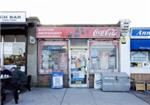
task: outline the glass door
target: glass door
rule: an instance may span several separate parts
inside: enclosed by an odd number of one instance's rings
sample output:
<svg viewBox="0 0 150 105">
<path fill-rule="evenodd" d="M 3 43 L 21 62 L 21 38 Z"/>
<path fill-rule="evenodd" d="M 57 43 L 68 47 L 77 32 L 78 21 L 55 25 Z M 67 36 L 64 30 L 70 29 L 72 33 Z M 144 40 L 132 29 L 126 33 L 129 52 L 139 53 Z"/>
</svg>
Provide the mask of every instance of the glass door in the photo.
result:
<svg viewBox="0 0 150 105">
<path fill-rule="evenodd" d="M 87 60 L 88 62 L 87 58 L 87 54 L 88 54 L 87 48 L 74 48 L 70 49 L 70 86 L 73 87 L 87 87 L 87 78 L 88 74 L 86 73 L 88 73 L 87 70 Z"/>
</svg>

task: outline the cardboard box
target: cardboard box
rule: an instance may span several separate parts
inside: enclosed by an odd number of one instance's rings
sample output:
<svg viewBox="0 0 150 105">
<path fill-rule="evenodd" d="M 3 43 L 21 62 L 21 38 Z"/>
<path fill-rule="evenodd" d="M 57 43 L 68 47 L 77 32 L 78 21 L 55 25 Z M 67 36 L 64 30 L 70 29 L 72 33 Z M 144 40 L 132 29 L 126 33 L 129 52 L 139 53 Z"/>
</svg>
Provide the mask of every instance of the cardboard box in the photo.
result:
<svg viewBox="0 0 150 105">
<path fill-rule="evenodd" d="M 145 87 L 145 82 L 136 82 L 135 87 L 136 87 L 136 91 L 145 91 L 146 90 Z"/>
</svg>

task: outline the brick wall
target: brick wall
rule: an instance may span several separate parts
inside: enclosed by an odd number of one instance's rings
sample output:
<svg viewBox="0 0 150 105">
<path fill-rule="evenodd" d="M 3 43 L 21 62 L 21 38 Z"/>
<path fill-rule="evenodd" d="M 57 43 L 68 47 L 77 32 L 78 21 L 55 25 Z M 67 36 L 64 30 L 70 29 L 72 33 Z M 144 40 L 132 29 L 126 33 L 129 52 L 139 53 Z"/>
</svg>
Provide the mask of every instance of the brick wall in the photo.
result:
<svg viewBox="0 0 150 105">
<path fill-rule="evenodd" d="M 52 76 L 47 74 L 43 75 L 38 75 L 38 86 L 45 87 L 51 87 L 52 83 Z M 69 87 L 69 78 L 68 74 L 64 74 L 63 81 L 64 87 L 67 88 Z"/>
</svg>

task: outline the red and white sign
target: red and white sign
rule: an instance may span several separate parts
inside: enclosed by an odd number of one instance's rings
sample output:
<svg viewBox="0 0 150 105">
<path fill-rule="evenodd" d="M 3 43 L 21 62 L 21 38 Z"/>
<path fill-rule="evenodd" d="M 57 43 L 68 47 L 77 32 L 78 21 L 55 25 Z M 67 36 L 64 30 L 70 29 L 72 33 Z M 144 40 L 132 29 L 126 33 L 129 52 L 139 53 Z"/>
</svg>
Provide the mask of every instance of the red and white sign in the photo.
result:
<svg viewBox="0 0 150 105">
<path fill-rule="evenodd" d="M 36 33 L 37 38 L 119 38 L 120 36 L 120 28 L 118 27 L 38 27 L 37 30 L 37 35 Z"/>
<path fill-rule="evenodd" d="M 62 28 L 52 27 L 38 27 L 37 29 L 37 33 L 36 34 L 38 38 L 63 38 L 63 30 L 60 29 Z"/>
</svg>

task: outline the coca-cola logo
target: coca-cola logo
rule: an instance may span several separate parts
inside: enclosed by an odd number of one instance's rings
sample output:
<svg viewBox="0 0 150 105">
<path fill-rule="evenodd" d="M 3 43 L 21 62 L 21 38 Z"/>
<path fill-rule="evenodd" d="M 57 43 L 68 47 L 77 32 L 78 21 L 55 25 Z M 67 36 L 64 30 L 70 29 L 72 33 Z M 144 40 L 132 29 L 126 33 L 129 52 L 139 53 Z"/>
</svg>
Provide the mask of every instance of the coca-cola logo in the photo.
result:
<svg viewBox="0 0 150 105">
<path fill-rule="evenodd" d="M 118 30 L 116 29 L 111 28 L 107 29 L 98 29 L 98 28 L 93 31 L 93 36 L 98 37 L 116 37 L 118 34 Z"/>
</svg>

